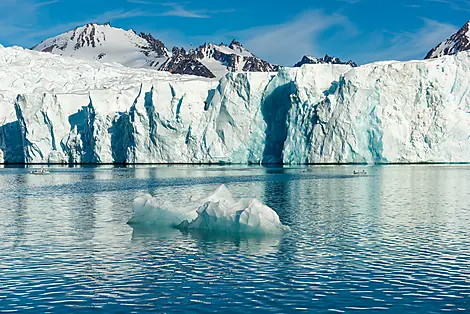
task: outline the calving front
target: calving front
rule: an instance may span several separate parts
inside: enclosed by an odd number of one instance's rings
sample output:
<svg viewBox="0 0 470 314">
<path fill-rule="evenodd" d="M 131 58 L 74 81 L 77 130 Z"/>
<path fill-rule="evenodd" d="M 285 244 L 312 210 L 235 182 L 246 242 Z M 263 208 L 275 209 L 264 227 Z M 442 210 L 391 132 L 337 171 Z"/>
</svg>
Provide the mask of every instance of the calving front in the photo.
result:
<svg viewBox="0 0 470 314">
<path fill-rule="evenodd" d="M 170 74 L 152 70 L 126 68 L 122 66 L 88 62 L 15 48 L 0 48 L 1 83 L 0 90 L 0 156 L 7 163 L 216 163 L 222 160 L 234 163 L 283 163 L 466 162 L 470 161 L 470 102 L 468 91 L 470 80 L 470 58 L 467 54 L 424 61 L 374 63 L 355 68 L 345 65 L 307 65 L 295 69 L 285 68 L 276 73 L 229 73 L 220 80 Z"/>
</svg>

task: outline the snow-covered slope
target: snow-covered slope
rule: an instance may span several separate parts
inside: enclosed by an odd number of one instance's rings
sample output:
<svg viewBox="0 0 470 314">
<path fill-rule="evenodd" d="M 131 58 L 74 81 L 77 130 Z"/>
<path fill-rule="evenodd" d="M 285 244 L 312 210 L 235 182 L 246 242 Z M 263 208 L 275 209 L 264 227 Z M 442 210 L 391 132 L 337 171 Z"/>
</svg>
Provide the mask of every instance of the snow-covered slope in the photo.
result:
<svg viewBox="0 0 470 314">
<path fill-rule="evenodd" d="M 351 60 L 350 60 L 346 62 L 342 62 L 339 58 L 326 55 L 322 58 L 318 58 L 310 56 L 303 56 L 302 60 L 295 64 L 294 67 L 300 67 L 305 64 L 344 64 L 349 65 L 353 67 L 357 67 L 357 64 Z"/>
<path fill-rule="evenodd" d="M 176 74 L 184 74 L 200 76 L 210 78 L 220 78 L 229 72 L 270 72 L 277 71 L 278 67 L 258 58 L 246 49 L 237 41 L 233 40 L 229 46 L 223 45 L 205 44 L 195 49 L 187 51 L 175 47 L 170 54 L 163 43 L 149 34 L 142 33 L 138 34 L 131 30 L 125 30 L 113 27 L 108 23 L 103 25 L 95 24 L 88 24 L 65 33 L 48 39 L 33 47 L 32 50 L 52 53 L 64 56 L 74 57 L 83 60 L 110 63 L 115 62 L 129 67 L 140 68 L 151 68 Z"/>
<path fill-rule="evenodd" d="M 280 70 L 277 74 L 263 73 L 229 73 L 220 80 L 177 75 L 162 72 L 89 62 L 15 48 L 0 48 L 0 154 L 5 162 L 134 163 L 199 163 L 203 162 L 274 163 L 422 162 L 427 161 L 470 162 L 470 57 L 467 53 L 432 60 L 408 62 L 381 62 L 353 68 L 347 65 L 318 64 Z"/>
<path fill-rule="evenodd" d="M 152 37 L 152 35 L 143 33 L 137 34 L 132 30 L 127 31 L 119 28 L 113 27 L 108 23 L 103 25 L 95 24 L 88 24 L 82 27 L 78 27 L 73 30 L 46 40 L 31 49 L 37 51 L 48 52 L 64 56 L 68 56 L 78 58 L 84 60 L 97 60 L 103 62 L 115 62 L 126 66 L 138 68 L 145 67 L 157 67 L 168 59 L 170 55 L 164 44 L 160 41 Z"/>
<path fill-rule="evenodd" d="M 223 43 L 219 45 L 211 44 L 204 44 L 194 50 L 190 50 L 188 54 L 191 58 L 200 60 L 200 62 L 210 70 L 215 76 L 220 78 L 228 72 L 276 72 L 279 67 L 261 59 L 252 54 L 250 51 L 243 47 L 241 43 L 233 39 L 229 46 L 224 45 Z"/>
<path fill-rule="evenodd" d="M 468 21 L 457 33 L 453 34 L 450 38 L 445 41 L 441 43 L 430 51 L 428 53 L 425 58 L 426 59 L 438 58 L 447 55 L 454 55 L 460 52 L 470 50 L 470 21 Z"/>
</svg>

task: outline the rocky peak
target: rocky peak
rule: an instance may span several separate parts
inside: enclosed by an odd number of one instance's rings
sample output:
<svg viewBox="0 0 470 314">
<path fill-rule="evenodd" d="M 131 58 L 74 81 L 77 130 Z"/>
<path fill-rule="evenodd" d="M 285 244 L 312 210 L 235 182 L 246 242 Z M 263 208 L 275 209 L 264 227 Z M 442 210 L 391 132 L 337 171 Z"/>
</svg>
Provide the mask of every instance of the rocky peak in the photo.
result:
<svg viewBox="0 0 470 314">
<path fill-rule="evenodd" d="M 187 54 L 185 49 L 182 46 L 181 48 L 174 46 L 176 47 L 173 47 L 172 51 L 172 55 L 175 56 L 185 56 Z"/>
<path fill-rule="evenodd" d="M 243 53 L 244 48 L 240 42 L 235 39 L 234 38 L 228 47 L 233 50 L 241 53 L 242 51 Z"/>
<path fill-rule="evenodd" d="M 327 53 L 323 58 L 317 58 L 310 56 L 304 55 L 301 61 L 295 64 L 294 67 L 300 67 L 305 64 L 332 64 L 349 65 L 353 67 L 357 67 L 357 64 L 351 60 L 350 60 L 346 62 L 342 62 L 339 58 L 331 56 L 330 57 Z"/>
<path fill-rule="evenodd" d="M 148 44 L 148 50 L 150 50 L 154 52 L 159 56 L 167 56 L 168 58 L 168 51 L 166 47 L 163 42 L 159 40 L 154 38 L 150 33 L 145 33 L 141 32 L 138 36 L 146 40 Z"/>
<path fill-rule="evenodd" d="M 441 57 L 447 55 L 454 55 L 458 53 L 458 52 L 470 50 L 470 21 L 468 21 L 458 32 L 454 34 L 448 39 L 446 41 L 442 42 L 430 51 L 428 53 L 424 59 L 429 59 Z"/>
<path fill-rule="evenodd" d="M 215 75 L 205 66 L 199 61 L 187 54 L 186 54 L 184 48 L 180 49 L 174 46 L 173 50 L 173 55 L 164 62 L 158 70 L 169 72 L 175 74 L 181 74 L 192 75 L 210 78 L 215 78 Z"/>
</svg>

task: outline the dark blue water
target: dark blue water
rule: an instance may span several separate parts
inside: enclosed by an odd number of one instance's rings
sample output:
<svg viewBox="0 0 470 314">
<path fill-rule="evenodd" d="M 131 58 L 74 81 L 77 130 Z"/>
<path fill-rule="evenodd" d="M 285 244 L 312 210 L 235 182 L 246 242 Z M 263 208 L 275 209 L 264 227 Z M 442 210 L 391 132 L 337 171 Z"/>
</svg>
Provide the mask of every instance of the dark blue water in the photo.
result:
<svg viewBox="0 0 470 314">
<path fill-rule="evenodd" d="M 352 176 L 353 167 L 268 168 L 252 167 L 206 167 L 54 168 L 50 176 L 32 176 L 27 169 L 0 169 L 0 312 L 88 312 L 95 309 L 104 312 L 241 312 L 310 312 L 314 313 L 345 312 L 433 313 L 470 311 L 470 166 L 389 166 L 368 168 L 368 177 Z M 129 227 L 126 223 L 131 214 L 130 203 L 143 191 L 163 199 L 174 200 L 210 194 L 223 182 L 238 197 L 256 197 L 277 211 L 283 223 L 292 227 L 292 233 L 279 237 L 213 236 L 208 234 L 187 234 L 174 230 L 153 230 Z"/>
</svg>

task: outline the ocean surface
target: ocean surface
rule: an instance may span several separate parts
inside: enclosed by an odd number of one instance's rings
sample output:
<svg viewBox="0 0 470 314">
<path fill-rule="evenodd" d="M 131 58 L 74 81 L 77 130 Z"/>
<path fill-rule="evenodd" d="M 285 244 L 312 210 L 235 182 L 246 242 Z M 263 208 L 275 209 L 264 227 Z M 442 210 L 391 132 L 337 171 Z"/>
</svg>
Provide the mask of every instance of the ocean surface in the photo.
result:
<svg viewBox="0 0 470 314">
<path fill-rule="evenodd" d="M 412 165 L 366 167 L 332 166 L 273 168 L 234 166 L 167 166 L 50 168 L 51 175 L 39 176 L 29 174 L 30 168 L 0 168 L 0 312 L 54 312 L 67 313 L 96 311 L 118 313 L 166 312 L 285 313 L 415 313 L 470 312 L 470 165 Z M 126 222 L 130 217 L 133 198 L 147 192 L 167 202 L 208 195 L 224 183 L 236 197 L 257 198 L 277 211 L 282 222 L 291 227 L 292 232 L 282 236 L 259 237 L 236 235 L 215 235 L 130 226 Z M 366 176 L 354 176 L 353 170 L 367 170 Z"/>
</svg>

